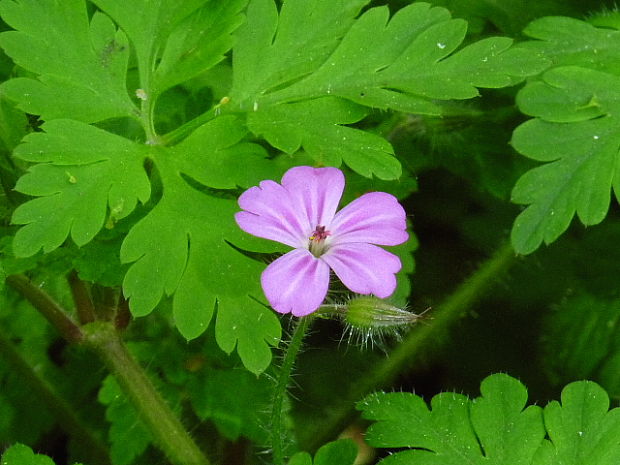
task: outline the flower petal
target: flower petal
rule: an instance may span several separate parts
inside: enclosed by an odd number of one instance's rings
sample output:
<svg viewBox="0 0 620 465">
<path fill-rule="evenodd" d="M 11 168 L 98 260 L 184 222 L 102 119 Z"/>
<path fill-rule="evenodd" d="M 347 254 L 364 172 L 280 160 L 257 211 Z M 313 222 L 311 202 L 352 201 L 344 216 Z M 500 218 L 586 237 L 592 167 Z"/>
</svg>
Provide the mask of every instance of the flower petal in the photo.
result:
<svg viewBox="0 0 620 465">
<path fill-rule="evenodd" d="M 404 209 L 393 195 L 382 192 L 372 192 L 363 195 L 352 202 L 337 213 L 331 225 L 332 240 L 333 244 L 355 243 L 360 242 L 381 245 L 398 245 L 409 239 L 406 230 L 406 215 Z"/>
<path fill-rule="evenodd" d="M 348 243 L 331 247 L 321 258 L 332 268 L 344 285 L 352 291 L 361 294 L 373 294 L 380 298 L 385 298 L 391 295 L 397 286 L 395 275 L 402 267 L 399 257 L 381 248 L 371 244 L 357 243 Z"/>
<path fill-rule="evenodd" d="M 310 233 L 314 231 L 317 226 L 321 225 L 329 228 L 343 193 L 345 182 L 344 175 L 339 169 L 330 167 L 320 168 L 313 168 L 306 165 L 292 168 L 286 172 L 282 179 L 282 185 L 288 190 L 298 206 L 304 212 L 304 216 L 309 220 Z"/>
<path fill-rule="evenodd" d="M 296 205 L 288 191 L 276 182 L 268 180 L 245 191 L 239 198 L 238 202 L 241 208 L 247 211 L 236 213 L 235 218 L 241 229 L 253 235 L 283 243 L 295 247 L 302 247 L 307 244 L 309 233 L 308 220 Z"/>
<path fill-rule="evenodd" d="M 306 249 L 296 249 L 284 255 L 273 262 L 262 272 L 261 281 L 264 292 L 271 306 L 280 313 L 291 313 L 296 316 L 303 316 L 313 312 L 322 304 L 328 290 L 330 273 L 328 265 L 315 257 Z"/>
</svg>

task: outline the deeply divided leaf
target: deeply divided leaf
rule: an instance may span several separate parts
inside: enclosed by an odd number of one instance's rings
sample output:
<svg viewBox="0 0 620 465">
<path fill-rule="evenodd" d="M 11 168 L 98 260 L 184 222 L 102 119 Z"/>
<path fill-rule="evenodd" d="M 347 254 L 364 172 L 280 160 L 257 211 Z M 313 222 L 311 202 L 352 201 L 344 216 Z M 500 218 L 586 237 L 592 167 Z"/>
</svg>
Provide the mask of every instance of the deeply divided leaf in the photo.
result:
<svg viewBox="0 0 620 465">
<path fill-rule="evenodd" d="M 31 256 L 42 248 L 46 252 L 57 249 L 70 234 L 77 245 L 83 245 L 91 241 L 104 225 L 107 218 L 122 219 L 134 210 L 138 201 L 145 203 L 150 195 L 150 183 L 142 165 L 147 153 L 147 148 L 123 138 L 85 124 L 69 120 L 54 120 L 44 126 L 46 132 L 30 134 L 14 154 L 25 160 L 40 163 L 30 168 L 28 173 L 19 179 L 16 188 L 20 192 L 38 197 L 19 206 L 13 216 L 13 223 L 25 225 L 17 233 L 13 246 L 16 256 Z"/>
<path fill-rule="evenodd" d="M 124 30 L 135 48 L 140 72 L 140 84 L 148 99 L 155 100 L 161 92 L 206 70 L 223 59 L 225 54 L 232 45 L 231 33 L 240 25 L 243 19 L 240 12 L 248 0 L 231 0 L 224 2 L 213 0 L 192 0 L 180 2 L 171 0 L 140 0 L 129 2 L 118 0 L 93 0 L 96 5 L 111 16 Z"/>
<path fill-rule="evenodd" d="M 311 135 L 301 133 L 310 131 L 313 119 L 297 110 L 305 107 L 312 114 L 323 104 L 320 97 L 337 96 L 370 107 L 440 115 L 441 109 L 436 100 L 473 98 L 478 95 L 477 87 L 502 87 L 511 85 L 543 69 L 546 63 L 534 54 L 511 48 L 512 40 L 505 38 L 489 38 L 456 51 L 463 40 L 467 29 L 465 21 L 451 18 L 447 10 L 424 3 L 415 3 L 400 10 L 390 19 L 387 7 L 374 8 L 353 19 L 364 2 L 335 2 L 328 0 L 315 0 L 311 2 L 286 1 L 279 13 L 272 0 L 255 0 L 250 2 L 247 13 L 248 21 L 238 32 L 238 41 L 233 51 L 233 70 L 234 76 L 229 105 L 250 112 L 249 120 L 252 131 L 263 135 L 278 148 L 286 147 L 291 151 L 300 144 L 316 158 L 318 152 L 326 164 L 340 165 L 341 160 L 363 176 L 374 175 L 383 179 L 396 178 L 400 172 L 394 160 L 385 155 L 391 152 L 388 142 L 355 141 L 371 151 L 352 153 L 345 159 L 340 152 L 341 144 L 309 148 Z M 343 121 L 334 120 L 327 114 L 315 121 L 325 121 L 314 136 L 330 142 L 343 140 Z M 293 132 L 289 125 L 280 124 L 284 115 L 292 118 Z M 314 22 L 307 20 L 311 11 Z"/>
<path fill-rule="evenodd" d="M 153 210 L 130 230 L 122 245 L 121 260 L 132 264 L 125 277 L 123 288 L 133 314 L 139 316 L 149 314 L 165 295 L 174 295 L 174 314 L 177 327 L 187 339 L 195 338 L 206 329 L 217 305 L 216 338 L 226 352 L 236 349 L 249 370 L 260 372 L 268 366 L 271 357 L 269 346 L 278 342 L 281 327 L 274 315 L 258 300 L 263 295 L 258 281 L 263 266 L 234 248 L 229 243 L 257 251 L 267 251 L 269 246 L 252 240 L 240 231 L 232 218 L 238 207 L 235 200 L 211 195 L 205 185 L 217 188 L 232 188 L 251 185 L 268 176 L 269 170 L 264 150 L 255 144 L 239 143 L 246 133 L 234 117 L 226 116 L 208 123 L 175 148 L 150 148 L 85 124 L 67 120 L 53 120 L 44 126 L 46 132 L 31 134 L 16 154 L 27 161 L 39 162 L 18 183 L 17 190 L 38 197 L 21 205 L 13 215 L 13 222 L 25 225 L 18 231 L 13 245 L 16 255 L 29 256 L 41 249 L 48 252 L 60 246 L 70 234 L 76 244 L 85 245 L 105 226 L 112 227 L 135 209 L 137 202 L 146 202 L 150 194 L 150 183 L 143 165 L 146 158 L 153 161 L 163 183 L 163 196 Z"/>
<path fill-rule="evenodd" d="M 26 112 L 41 115 L 46 120 L 57 118 L 70 118 L 86 122 L 95 122 L 114 117 L 135 116 L 136 108 L 128 96 L 125 83 L 129 54 L 129 47 L 125 34 L 117 29 L 108 16 L 96 12 L 89 21 L 84 0 L 36 0 L 3 0 L 0 4 L 0 14 L 6 23 L 17 30 L 0 33 L 0 45 L 15 62 L 38 77 L 18 77 L 3 83 L 0 88 Z"/>
<path fill-rule="evenodd" d="M 620 77 L 611 74 L 580 67 L 557 67 L 545 73 L 542 81 L 532 83 L 524 88 L 518 99 L 519 106 L 525 113 L 538 117 L 518 127 L 514 133 L 512 143 L 517 150 L 532 159 L 547 163 L 529 171 L 519 179 L 512 193 L 512 201 L 529 206 L 515 220 L 512 232 L 512 241 L 517 253 L 531 253 L 543 242 L 549 244 L 565 231 L 576 213 L 584 225 L 593 225 L 603 221 L 609 208 L 611 189 L 620 196 L 620 183 L 618 157 L 620 142 L 617 113 L 620 108 Z"/>
<path fill-rule="evenodd" d="M 545 434 L 542 421 L 541 409 L 535 406 L 525 407 L 527 396 L 525 388 L 516 380 L 506 375 L 494 375 L 484 380 L 481 387 L 482 397 L 472 401 L 462 395 L 451 393 L 442 393 L 432 399 L 430 411 L 423 399 L 412 394 L 403 393 L 375 394 L 358 404 L 358 408 L 363 411 L 364 417 L 376 421 L 368 430 L 367 440 L 374 447 L 397 447 L 410 449 L 391 455 L 380 463 L 387 465 L 415 463 L 425 464 L 438 463 L 454 465 L 465 463 L 502 465 L 506 463 L 529 465 L 542 442 Z"/>
<path fill-rule="evenodd" d="M 256 134 L 262 136 L 276 148 L 291 154 L 303 147 L 318 165 L 340 166 L 343 161 L 353 170 L 366 177 L 376 176 L 381 179 L 394 179 L 399 177 L 401 173 L 400 163 L 393 155 L 393 149 L 385 139 L 371 133 L 342 125 L 360 121 L 366 114 L 363 108 L 348 101 L 331 97 L 327 97 L 303 102 L 283 104 L 252 112 L 248 116 L 248 127 Z"/>
<path fill-rule="evenodd" d="M 192 189 L 168 166 L 159 163 L 164 183 L 164 197 L 153 210 L 130 231 L 121 248 L 121 259 L 125 262 L 136 262 L 128 269 L 123 286 L 125 295 L 129 298 L 132 312 L 136 315 L 149 314 L 165 294 L 174 296 L 174 311 L 175 323 L 183 335 L 190 340 L 205 331 L 217 306 L 216 338 L 223 349 L 230 353 L 237 345 L 238 352 L 247 367 L 253 371 L 260 372 L 268 366 L 271 357 L 268 345 L 277 343 L 280 333 L 279 324 L 273 313 L 255 299 L 262 295 L 258 279 L 262 268 L 259 263 L 249 259 L 226 242 L 241 236 L 233 218 L 237 206 L 235 201 L 209 196 Z"/>
<path fill-rule="evenodd" d="M 607 28 L 598 28 L 586 22 L 573 18 L 557 16 L 549 16 L 534 20 L 524 29 L 523 33 L 534 39 L 539 39 L 520 44 L 518 47 L 549 59 L 554 66 L 576 65 L 616 74 L 620 73 L 620 31 Z"/>
<path fill-rule="evenodd" d="M 373 394 L 357 405 L 364 417 L 374 421 L 367 433 L 367 442 L 376 447 L 407 448 L 390 455 L 381 461 L 382 465 L 436 464 L 451 465 L 467 464 L 578 465 L 612 465 L 620 461 L 620 445 L 617 440 L 620 429 L 620 408 L 609 410 L 609 398 L 603 389 L 594 382 L 584 381 L 569 384 L 562 392 L 562 402 L 552 401 L 543 409 L 537 406 L 526 407 L 527 395 L 524 385 L 507 375 L 497 374 L 487 377 L 481 384 L 481 397 L 471 400 L 464 396 L 451 393 L 441 393 L 431 400 L 431 411 L 420 397 L 408 393 Z"/>
</svg>

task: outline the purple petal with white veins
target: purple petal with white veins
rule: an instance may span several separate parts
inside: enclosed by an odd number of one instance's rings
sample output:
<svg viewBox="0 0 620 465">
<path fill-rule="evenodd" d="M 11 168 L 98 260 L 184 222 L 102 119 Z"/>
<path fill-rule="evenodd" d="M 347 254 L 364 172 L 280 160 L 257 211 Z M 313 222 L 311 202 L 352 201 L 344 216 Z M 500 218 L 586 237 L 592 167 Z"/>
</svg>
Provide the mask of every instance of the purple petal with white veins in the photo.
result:
<svg viewBox="0 0 620 465">
<path fill-rule="evenodd" d="M 239 198 L 238 202 L 241 208 L 247 211 L 236 213 L 235 218 L 241 229 L 253 235 L 283 243 L 295 247 L 301 247 L 305 245 L 309 236 L 312 231 L 304 214 L 295 205 L 288 191 L 280 185 L 273 181 L 267 180 L 245 191 Z"/>
<path fill-rule="evenodd" d="M 314 168 L 307 166 L 299 166 L 288 170 L 282 178 L 282 184 L 289 192 L 310 223 L 311 232 L 320 225 L 329 227 L 341 199 L 345 183 L 344 175 L 339 169 L 330 167 L 320 168 Z"/>
<path fill-rule="evenodd" d="M 372 192 L 363 195 L 349 204 L 337 213 L 331 225 L 332 244 L 356 243 L 361 242 L 382 245 L 397 245 L 407 241 L 408 237 L 406 230 L 406 215 L 404 209 L 393 195 L 382 192 Z"/>
<path fill-rule="evenodd" d="M 291 313 L 296 316 L 303 316 L 313 312 L 322 304 L 328 291 L 330 271 L 327 264 L 313 256 L 307 249 L 296 249 L 280 257 L 269 265 L 261 275 L 261 283 L 265 294 L 271 306 L 280 313 Z"/>
<path fill-rule="evenodd" d="M 364 294 L 373 294 L 380 298 L 385 298 L 391 295 L 397 286 L 395 275 L 401 268 L 400 258 L 381 248 L 371 244 L 357 243 L 348 243 L 332 247 L 322 258 L 333 270 L 345 286 L 355 293 Z"/>
</svg>

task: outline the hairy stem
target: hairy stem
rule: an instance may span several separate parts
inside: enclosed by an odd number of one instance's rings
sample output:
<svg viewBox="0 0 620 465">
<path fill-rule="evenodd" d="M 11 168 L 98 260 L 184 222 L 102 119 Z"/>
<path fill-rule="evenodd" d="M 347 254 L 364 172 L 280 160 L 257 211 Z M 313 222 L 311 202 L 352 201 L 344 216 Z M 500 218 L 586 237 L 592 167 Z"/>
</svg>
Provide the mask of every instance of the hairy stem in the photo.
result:
<svg viewBox="0 0 620 465">
<path fill-rule="evenodd" d="M 160 447 L 174 465 L 210 465 L 209 461 L 203 454 L 179 420 L 155 388 L 143 370 L 128 351 L 112 322 L 95 322 L 84 326 L 84 331 L 86 335 L 86 344 L 95 350 L 115 376 L 122 389 L 138 412 L 142 420 L 154 437 L 156 445 Z"/>
<path fill-rule="evenodd" d="M 292 337 L 285 352 L 284 358 L 280 373 L 278 374 L 273 403 L 271 417 L 271 439 L 273 455 L 273 465 L 284 465 L 284 458 L 282 440 L 284 433 L 282 429 L 282 408 L 294 364 L 302 345 L 303 340 L 312 321 L 312 316 L 307 316 L 299 319 L 294 330 Z"/>
<path fill-rule="evenodd" d="M 36 370 L 26 362 L 14 345 L 0 333 L 0 357 L 9 367 L 11 372 L 22 380 L 22 384 L 28 387 L 36 397 L 54 417 L 60 427 L 68 434 L 79 441 L 84 451 L 89 454 L 87 458 L 94 465 L 107 465 L 111 464 L 107 448 L 77 416 L 68 402 L 58 394 L 52 386 L 38 374 Z"/>
<path fill-rule="evenodd" d="M 437 339 L 465 314 L 467 310 L 479 300 L 497 281 L 498 277 L 510 267 L 515 259 L 515 254 L 510 244 L 505 244 L 491 257 L 485 262 L 465 281 L 433 312 L 431 321 L 425 325 L 420 325 L 413 329 L 398 347 L 394 349 L 386 359 L 371 372 L 356 382 L 350 391 L 348 397 L 351 401 L 342 403 L 342 407 L 329 416 L 325 424 L 319 424 L 314 432 L 307 437 L 312 438 L 306 448 L 315 450 L 324 443 L 334 438 L 355 417 L 354 403 L 376 389 L 390 386 L 397 378 L 399 374 L 407 370 L 416 360 L 430 342 Z"/>
<path fill-rule="evenodd" d="M 71 320 L 64 309 L 47 294 L 22 275 L 12 275 L 7 278 L 7 283 L 19 292 L 42 314 L 46 317 L 69 342 L 85 344 L 96 352 L 114 375 L 122 389 L 136 409 L 158 445 L 174 465 L 210 465 L 209 461 L 202 453 L 178 419 L 157 391 L 142 369 L 128 351 L 115 327 L 114 322 L 94 321 L 81 327 Z"/>
<path fill-rule="evenodd" d="M 84 336 L 80 327 L 69 317 L 67 313 L 59 304 L 40 288 L 34 284 L 25 275 L 12 275 L 6 278 L 6 282 L 17 291 L 32 304 L 34 308 L 42 314 L 59 332 L 69 343 L 79 343 L 83 341 Z"/>
</svg>

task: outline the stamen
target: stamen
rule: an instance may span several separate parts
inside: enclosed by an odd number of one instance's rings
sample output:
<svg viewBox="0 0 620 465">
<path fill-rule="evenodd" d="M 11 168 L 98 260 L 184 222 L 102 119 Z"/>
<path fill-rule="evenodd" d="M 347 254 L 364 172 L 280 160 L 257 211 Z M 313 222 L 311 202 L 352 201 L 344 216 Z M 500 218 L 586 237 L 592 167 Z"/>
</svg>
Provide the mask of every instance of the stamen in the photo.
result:
<svg viewBox="0 0 620 465">
<path fill-rule="evenodd" d="M 331 232 L 326 230 L 326 227 L 322 225 L 318 225 L 315 230 L 309 238 L 309 251 L 316 257 L 321 256 L 324 252 L 326 248 L 325 239 L 332 234 Z"/>
</svg>

